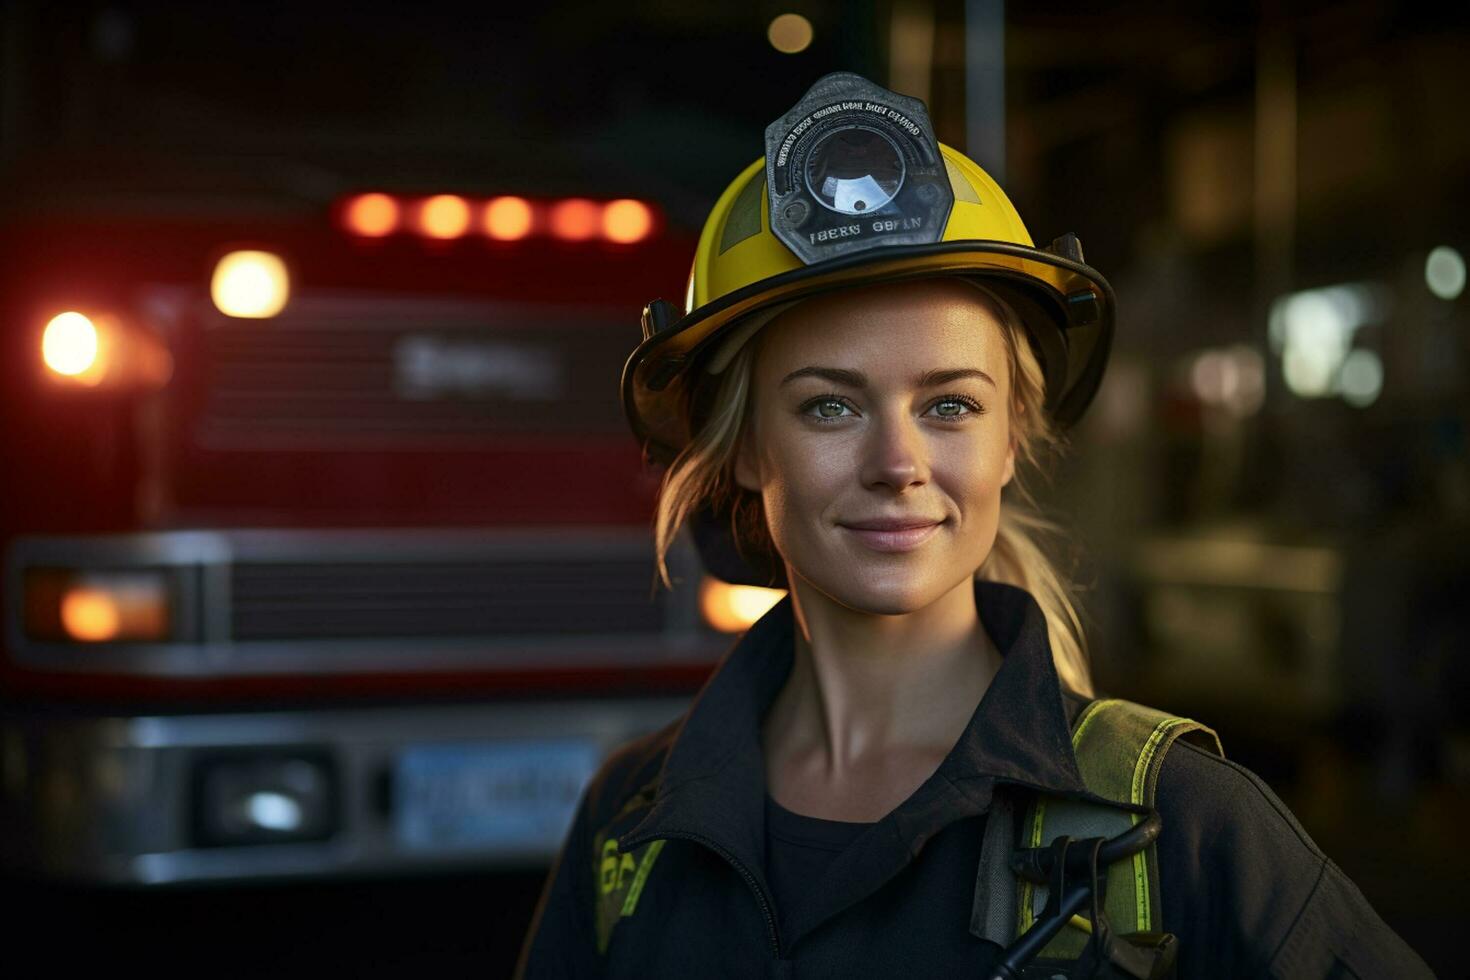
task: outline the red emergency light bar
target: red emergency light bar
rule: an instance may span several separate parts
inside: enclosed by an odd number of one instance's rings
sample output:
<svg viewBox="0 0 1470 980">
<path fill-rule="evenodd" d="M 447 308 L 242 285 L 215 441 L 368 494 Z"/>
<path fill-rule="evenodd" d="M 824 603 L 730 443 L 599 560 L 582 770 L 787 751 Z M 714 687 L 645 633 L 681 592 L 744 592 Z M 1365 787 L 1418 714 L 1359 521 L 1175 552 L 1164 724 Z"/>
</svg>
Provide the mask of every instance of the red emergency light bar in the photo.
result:
<svg viewBox="0 0 1470 980">
<path fill-rule="evenodd" d="M 635 199 L 599 200 L 580 198 L 542 200 L 513 196 L 499 196 L 481 200 L 448 193 L 410 197 L 370 191 L 346 198 L 338 207 L 339 223 L 349 234 L 362 239 L 379 239 L 398 234 L 408 234 L 432 241 L 445 242 L 474 237 L 510 243 L 533 238 L 549 238 L 567 242 L 599 242 L 623 245 L 641 242 L 652 236 L 659 218 L 652 205 Z"/>
</svg>

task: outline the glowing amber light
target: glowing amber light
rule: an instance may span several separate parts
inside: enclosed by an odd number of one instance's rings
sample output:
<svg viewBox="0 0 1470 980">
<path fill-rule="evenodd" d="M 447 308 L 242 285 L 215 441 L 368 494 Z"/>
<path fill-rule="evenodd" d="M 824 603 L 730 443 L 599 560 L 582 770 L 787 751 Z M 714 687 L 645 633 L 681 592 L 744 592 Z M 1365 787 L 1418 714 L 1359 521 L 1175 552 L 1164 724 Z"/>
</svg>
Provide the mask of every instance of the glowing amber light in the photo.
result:
<svg viewBox="0 0 1470 980">
<path fill-rule="evenodd" d="M 483 227 L 486 234 L 491 238 L 502 241 L 512 241 L 524 238 L 531 233 L 533 222 L 533 214 L 531 206 L 526 200 L 518 197 L 500 197 L 492 200 L 486 206 L 483 216 Z"/>
<path fill-rule="evenodd" d="M 355 234 L 366 237 L 381 237 L 389 235 L 397 229 L 400 219 L 400 207 L 392 197 L 381 193 L 367 193 L 354 198 L 345 210 L 344 219 L 348 229 Z"/>
<path fill-rule="evenodd" d="M 211 295 L 215 305 L 224 315 L 240 318 L 270 318 L 281 312 L 289 297 L 289 276 L 284 260 L 271 252 L 247 250 L 228 253 L 217 264 L 211 282 Z"/>
<path fill-rule="evenodd" d="M 79 586 L 68 590 L 62 599 L 60 609 L 62 625 L 68 635 L 76 640 L 90 642 L 103 642 L 113 639 L 118 635 L 121 624 L 121 615 L 116 601 L 110 592 L 93 587 Z"/>
<path fill-rule="evenodd" d="M 798 14 L 787 13 L 780 15 L 773 19 L 768 27 L 768 40 L 776 50 L 788 54 L 795 54 L 805 50 L 812 42 L 814 34 L 812 23 L 806 18 Z"/>
<path fill-rule="evenodd" d="M 571 241 L 584 241 L 592 239 L 598 234 L 601 222 L 601 210 L 595 202 L 584 199 L 570 199 L 558 203 L 551 211 L 551 227 L 553 234 L 560 238 Z"/>
<path fill-rule="evenodd" d="M 419 226 L 423 234 L 429 237 L 444 240 L 459 238 L 469 230 L 471 219 L 469 204 L 464 198 L 447 194 L 433 196 L 422 203 L 419 214 Z"/>
<path fill-rule="evenodd" d="M 647 237 L 652 228 L 653 220 L 651 211 L 648 206 L 639 201 L 627 199 L 610 202 L 604 209 L 602 219 L 602 229 L 604 237 L 611 241 L 625 244 L 637 242 Z"/>
<path fill-rule="evenodd" d="M 161 573 L 128 571 L 91 573 L 77 575 L 64 573 L 27 575 L 27 617 L 32 629 L 42 633 L 60 634 L 54 638 L 89 643 L 165 641 L 169 636 L 172 605 L 168 583 Z"/>
<path fill-rule="evenodd" d="M 744 632 L 787 594 L 783 590 L 741 585 L 732 585 L 707 577 L 701 586 L 700 606 L 705 619 L 714 629 L 730 633 Z"/>
<path fill-rule="evenodd" d="M 69 311 L 57 315 L 49 321 L 44 331 L 42 341 L 42 354 L 45 364 L 53 371 L 64 376 L 72 377 L 82 375 L 98 362 L 99 344 L 98 332 L 92 321 L 81 313 Z"/>
</svg>

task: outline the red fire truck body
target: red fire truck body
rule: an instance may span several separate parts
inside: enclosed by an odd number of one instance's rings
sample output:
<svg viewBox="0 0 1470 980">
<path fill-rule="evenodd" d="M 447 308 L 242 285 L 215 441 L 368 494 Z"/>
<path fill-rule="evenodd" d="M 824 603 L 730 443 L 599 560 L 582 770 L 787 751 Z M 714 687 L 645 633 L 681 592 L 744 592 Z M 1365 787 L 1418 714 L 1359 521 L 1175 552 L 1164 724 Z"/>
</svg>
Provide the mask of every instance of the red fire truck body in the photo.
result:
<svg viewBox="0 0 1470 980">
<path fill-rule="evenodd" d="M 682 587 L 656 591 L 649 519 L 656 486 L 623 422 L 616 382 L 648 298 L 678 293 L 693 245 L 647 208 L 631 232 L 608 225 L 606 201 L 519 200 L 510 232 L 485 223 L 489 198 L 454 198 L 449 226 L 434 226 L 430 194 L 376 196 L 393 221 L 353 235 L 347 205 L 283 208 L 229 200 L 80 202 L 69 208 L 15 206 L 1 234 L 4 315 L 3 695 L 0 724 L 5 863 L 42 874 L 111 882 L 156 883 L 538 863 L 555 851 L 585 779 L 613 745 L 671 720 L 727 643 L 700 616 L 697 562 L 686 549 L 673 558 Z M 279 258 L 286 271 L 286 305 L 273 316 L 226 315 L 219 292 L 220 259 L 241 250 Z M 94 365 L 78 370 L 50 327 L 62 313 L 80 314 L 95 330 Z"/>
</svg>

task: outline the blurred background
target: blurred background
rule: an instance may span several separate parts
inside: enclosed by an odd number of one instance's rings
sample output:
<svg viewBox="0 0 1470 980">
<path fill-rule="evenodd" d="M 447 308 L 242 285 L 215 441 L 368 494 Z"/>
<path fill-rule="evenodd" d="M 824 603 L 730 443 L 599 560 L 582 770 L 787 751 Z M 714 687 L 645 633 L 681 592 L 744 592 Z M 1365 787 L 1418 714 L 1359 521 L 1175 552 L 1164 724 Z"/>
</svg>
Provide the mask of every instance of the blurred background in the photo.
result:
<svg viewBox="0 0 1470 980">
<path fill-rule="evenodd" d="M 1375 2 L 1155 4 L 910 0 L 780 3 L 549 3 L 517 10 L 429 4 L 10 2 L 0 7 L 0 549 L 0 839 L 8 939 L 0 960 L 63 967 L 133 964 L 241 973 L 432 971 L 507 976 L 580 787 L 611 746 L 672 719 L 764 600 L 708 581 L 688 548 L 675 559 L 675 590 L 655 593 L 649 523 L 655 481 L 626 430 L 615 385 L 648 299 L 680 299 L 700 222 L 727 181 L 762 152 L 763 130 L 826 71 L 851 69 L 928 103 L 941 140 L 965 150 L 998 178 L 1041 245 L 1070 230 L 1117 289 L 1121 319 L 1108 378 L 1042 497 L 1069 532 L 1062 546 L 1082 587 L 1100 688 L 1212 724 L 1230 756 L 1261 774 L 1388 921 L 1443 975 L 1455 975 L 1458 912 L 1470 898 L 1470 860 L 1457 835 L 1470 815 L 1470 335 L 1465 288 L 1470 208 L 1470 18 L 1463 7 Z"/>
</svg>

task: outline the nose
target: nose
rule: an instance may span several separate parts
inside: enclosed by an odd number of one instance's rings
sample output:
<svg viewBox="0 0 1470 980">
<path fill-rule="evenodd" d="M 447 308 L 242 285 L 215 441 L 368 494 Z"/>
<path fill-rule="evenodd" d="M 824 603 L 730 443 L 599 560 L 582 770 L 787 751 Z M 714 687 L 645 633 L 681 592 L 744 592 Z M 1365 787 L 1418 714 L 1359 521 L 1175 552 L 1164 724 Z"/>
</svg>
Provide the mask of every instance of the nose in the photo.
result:
<svg viewBox="0 0 1470 980">
<path fill-rule="evenodd" d="M 906 413 L 898 413 L 896 417 L 884 416 L 871 426 L 864 448 L 865 454 L 861 476 L 864 486 L 875 489 L 885 487 L 899 493 L 911 487 L 924 485 L 930 478 L 930 463 L 926 444 L 918 423 Z"/>
</svg>

